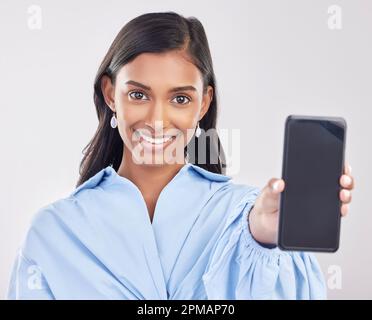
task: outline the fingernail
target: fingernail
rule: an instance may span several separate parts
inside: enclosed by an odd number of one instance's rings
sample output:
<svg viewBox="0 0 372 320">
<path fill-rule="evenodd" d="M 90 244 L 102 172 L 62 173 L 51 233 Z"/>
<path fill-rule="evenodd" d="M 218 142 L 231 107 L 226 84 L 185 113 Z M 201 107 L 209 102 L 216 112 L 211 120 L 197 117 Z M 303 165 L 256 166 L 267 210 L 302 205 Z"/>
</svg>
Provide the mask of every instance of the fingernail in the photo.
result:
<svg viewBox="0 0 372 320">
<path fill-rule="evenodd" d="M 275 181 L 272 186 L 273 190 L 278 190 L 279 185 L 279 181 Z"/>
<path fill-rule="evenodd" d="M 348 165 L 349 169 L 349 173 L 353 172 L 352 171 L 352 169 L 350 165 Z"/>
<path fill-rule="evenodd" d="M 344 177 L 344 183 L 348 185 L 350 185 L 352 181 L 350 177 L 346 175 Z"/>
</svg>

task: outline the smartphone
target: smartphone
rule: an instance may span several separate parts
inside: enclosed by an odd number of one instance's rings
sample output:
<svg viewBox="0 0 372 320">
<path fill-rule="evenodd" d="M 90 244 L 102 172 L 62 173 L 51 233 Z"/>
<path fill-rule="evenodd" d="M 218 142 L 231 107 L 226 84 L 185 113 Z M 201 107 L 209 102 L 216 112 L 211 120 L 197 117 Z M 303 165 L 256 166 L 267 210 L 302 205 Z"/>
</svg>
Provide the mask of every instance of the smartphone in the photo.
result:
<svg viewBox="0 0 372 320">
<path fill-rule="evenodd" d="M 291 115 L 286 118 L 285 127 L 282 178 L 285 183 L 285 188 L 280 196 L 279 228 L 278 233 L 278 245 L 281 250 L 325 252 L 336 252 L 339 247 L 341 212 L 341 202 L 339 198 L 341 187 L 339 181 L 343 173 L 344 163 L 346 132 L 346 121 L 341 117 L 327 117 Z"/>
</svg>

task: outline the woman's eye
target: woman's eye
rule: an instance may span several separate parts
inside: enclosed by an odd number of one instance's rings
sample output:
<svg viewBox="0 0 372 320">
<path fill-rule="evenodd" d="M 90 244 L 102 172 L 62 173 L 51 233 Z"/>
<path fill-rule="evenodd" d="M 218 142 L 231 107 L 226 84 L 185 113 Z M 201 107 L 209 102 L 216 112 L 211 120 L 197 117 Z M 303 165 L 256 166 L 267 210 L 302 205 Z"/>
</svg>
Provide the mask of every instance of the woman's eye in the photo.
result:
<svg viewBox="0 0 372 320">
<path fill-rule="evenodd" d="M 176 96 L 172 101 L 176 100 L 176 103 L 183 105 L 188 103 L 192 100 L 186 96 L 180 95 L 178 96 Z"/>
<path fill-rule="evenodd" d="M 129 93 L 129 95 L 132 99 L 137 100 L 143 100 L 143 97 L 145 97 L 145 94 L 139 91 L 133 91 Z"/>
</svg>

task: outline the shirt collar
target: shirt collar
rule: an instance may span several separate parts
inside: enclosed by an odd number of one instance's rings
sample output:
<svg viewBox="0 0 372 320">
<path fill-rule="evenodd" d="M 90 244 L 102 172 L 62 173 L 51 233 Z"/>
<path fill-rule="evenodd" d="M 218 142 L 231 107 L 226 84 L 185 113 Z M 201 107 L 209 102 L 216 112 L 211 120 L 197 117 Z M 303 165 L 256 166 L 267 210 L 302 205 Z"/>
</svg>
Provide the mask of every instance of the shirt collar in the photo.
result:
<svg viewBox="0 0 372 320">
<path fill-rule="evenodd" d="M 119 175 L 112 166 L 109 165 L 101 170 L 93 176 L 91 177 L 75 189 L 70 195 L 71 196 L 76 195 L 80 190 L 85 189 L 91 189 L 102 183 L 108 182 L 112 182 L 112 179 L 128 183 L 133 183 L 126 178 Z M 204 178 L 211 181 L 220 182 L 226 182 L 233 178 L 226 175 L 211 172 L 192 163 L 186 163 L 179 171 L 173 179 L 191 171 Z"/>
</svg>

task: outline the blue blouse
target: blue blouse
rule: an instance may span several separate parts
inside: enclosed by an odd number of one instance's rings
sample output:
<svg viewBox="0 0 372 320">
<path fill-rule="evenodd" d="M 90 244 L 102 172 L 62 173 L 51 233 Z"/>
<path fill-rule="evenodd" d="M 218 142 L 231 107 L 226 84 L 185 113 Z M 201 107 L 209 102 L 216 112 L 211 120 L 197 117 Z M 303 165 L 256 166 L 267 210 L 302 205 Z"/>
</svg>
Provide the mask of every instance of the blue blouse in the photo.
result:
<svg viewBox="0 0 372 320">
<path fill-rule="evenodd" d="M 17 255 L 12 272 L 8 293 L 8 299 L 322 299 L 326 298 L 326 288 L 324 279 L 317 261 L 312 253 L 298 252 L 285 252 L 276 247 L 271 249 L 256 242 L 249 230 L 247 217 L 260 190 L 251 186 L 233 183 L 230 177 L 210 172 L 187 162 L 161 192 L 158 198 L 152 223 L 143 197 L 137 186 L 128 179 L 121 176 L 110 166 L 104 168 L 73 191 L 69 196 L 42 207 L 35 215 Z"/>
</svg>

